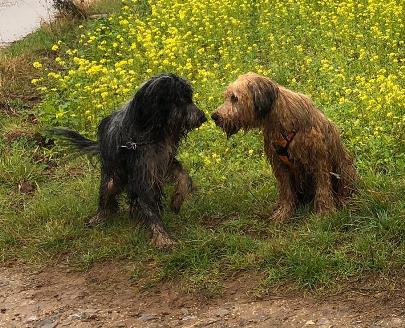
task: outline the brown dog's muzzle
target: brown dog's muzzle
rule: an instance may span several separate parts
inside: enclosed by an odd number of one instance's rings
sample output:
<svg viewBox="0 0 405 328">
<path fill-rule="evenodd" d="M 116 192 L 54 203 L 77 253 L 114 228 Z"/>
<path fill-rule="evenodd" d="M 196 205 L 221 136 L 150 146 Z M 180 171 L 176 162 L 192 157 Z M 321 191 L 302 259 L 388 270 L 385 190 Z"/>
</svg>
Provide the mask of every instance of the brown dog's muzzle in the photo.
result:
<svg viewBox="0 0 405 328">
<path fill-rule="evenodd" d="M 219 112 L 215 112 L 211 114 L 212 121 L 213 120 L 214 121 L 216 125 L 222 129 L 226 134 L 228 138 L 239 131 L 240 128 L 231 122 L 229 122 L 217 113 Z"/>
</svg>

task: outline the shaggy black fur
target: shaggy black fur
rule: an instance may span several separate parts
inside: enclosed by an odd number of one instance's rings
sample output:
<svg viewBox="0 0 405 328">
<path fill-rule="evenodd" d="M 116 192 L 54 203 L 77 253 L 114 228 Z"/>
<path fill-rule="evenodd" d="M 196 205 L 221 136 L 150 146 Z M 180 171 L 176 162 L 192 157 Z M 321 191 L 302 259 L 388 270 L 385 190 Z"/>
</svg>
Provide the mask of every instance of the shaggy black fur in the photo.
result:
<svg viewBox="0 0 405 328">
<path fill-rule="evenodd" d="M 85 153 L 98 154 L 101 159 L 101 179 L 98 210 L 96 215 L 89 220 L 88 225 L 95 225 L 106 220 L 110 215 L 118 210 L 117 196 L 123 191 L 127 192 L 130 208 L 130 215 L 140 217 L 146 225 L 150 227 L 152 234 L 152 243 L 160 247 L 170 246 L 174 242 L 167 233 L 161 220 L 163 189 L 165 181 L 169 179 L 175 181 L 177 185 L 171 200 L 171 207 L 173 211 L 178 212 L 184 199 L 192 190 L 192 181 L 190 177 L 176 158 L 177 150 L 180 141 L 189 131 L 198 127 L 207 120 L 205 115 L 192 101 L 193 90 L 187 81 L 172 74 L 162 74 L 152 78 L 143 84 L 130 102 L 117 111 L 102 120 L 98 128 L 98 142 L 90 140 L 71 130 L 59 128 L 54 129 L 53 132 L 67 140 L 78 150 Z"/>
</svg>

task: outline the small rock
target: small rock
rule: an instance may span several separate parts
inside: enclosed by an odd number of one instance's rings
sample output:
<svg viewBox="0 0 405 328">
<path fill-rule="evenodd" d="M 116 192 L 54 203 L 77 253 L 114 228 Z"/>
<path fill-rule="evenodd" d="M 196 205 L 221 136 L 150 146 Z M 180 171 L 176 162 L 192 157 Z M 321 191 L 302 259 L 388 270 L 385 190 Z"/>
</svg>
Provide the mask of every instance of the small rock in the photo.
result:
<svg viewBox="0 0 405 328">
<path fill-rule="evenodd" d="M 70 321 L 71 320 L 81 320 L 82 316 L 80 315 L 82 314 L 76 313 L 74 314 L 73 314 L 68 317 Z"/>
<path fill-rule="evenodd" d="M 239 327 L 243 327 L 248 325 L 250 324 L 249 320 L 245 319 L 241 319 L 239 322 Z"/>
<path fill-rule="evenodd" d="M 196 323 L 191 326 L 188 327 L 192 328 L 201 328 L 210 326 L 214 323 L 220 320 L 219 318 L 208 318 L 201 321 L 196 322 Z M 222 325 L 221 327 L 223 327 Z"/>
<path fill-rule="evenodd" d="M 38 317 L 34 315 L 35 316 L 31 316 L 26 319 L 25 322 L 27 324 L 34 322 L 38 320 Z"/>
<path fill-rule="evenodd" d="M 258 315 L 253 318 L 255 321 L 256 322 L 262 322 L 267 320 L 271 317 L 269 315 L 261 314 Z"/>
<path fill-rule="evenodd" d="M 212 312 L 215 316 L 223 318 L 221 317 L 223 317 L 229 314 L 231 312 L 228 309 L 220 308 Z"/>
<path fill-rule="evenodd" d="M 157 319 L 157 315 L 155 314 L 143 314 L 139 319 L 139 320 L 144 321 L 150 321 L 155 320 Z"/>
<path fill-rule="evenodd" d="M 403 327 L 403 320 L 401 318 L 395 317 L 390 320 L 390 327 Z"/>
<path fill-rule="evenodd" d="M 322 328 L 331 328 L 332 326 L 330 322 L 331 321 L 326 318 L 322 318 L 317 321 L 318 326 Z"/>
<path fill-rule="evenodd" d="M 84 321 L 88 321 L 93 320 L 97 318 L 97 310 L 85 310 L 87 311 L 83 312 L 83 316 L 81 320 Z"/>
<path fill-rule="evenodd" d="M 85 322 L 89 321 L 94 320 L 97 318 L 97 310 L 88 309 L 77 313 L 75 313 L 69 316 L 70 319 L 75 320 L 80 320 Z"/>
<path fill-rule="evenodd" d="M 207 318 L 204 322 L 206 325 L 210 325 L 218 321 L 219 321 L 219 319 L 210 317 L 211 318 Z"/>
<path fill-rule="evenodd" d="M 181 319 L 184 321 L 194 320 L 197 319 L 197 316 L 193 315 L 189 315 L 184 317 Z"/>
<path fill-rule="evenodd" d="M 181 308 L 180 310 L 182 314 L 186 316 L 189 315 L 189 310 L 186 308 Z"/>
<path fill-rule="evenodd" d="M 307 325 L 315 325 L 315 322 L 313 320 L 309 320 L 304 324 Z"/>
<path fill-rule="evenodd" d="M 59 319 L 60 315 L 55 315 L 50 317 L 49 317 L 42 320 L 37 323 L 37 327 L 42 328 L 53 328 L 57 326 L 58 324 Z"/>
</svg>

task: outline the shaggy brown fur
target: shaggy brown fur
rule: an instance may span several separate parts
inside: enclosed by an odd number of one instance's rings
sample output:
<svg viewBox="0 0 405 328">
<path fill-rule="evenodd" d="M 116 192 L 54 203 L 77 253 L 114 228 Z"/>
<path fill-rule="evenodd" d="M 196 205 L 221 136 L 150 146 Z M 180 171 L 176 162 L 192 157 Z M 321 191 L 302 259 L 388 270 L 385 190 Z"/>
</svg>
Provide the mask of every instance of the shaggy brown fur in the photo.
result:
<svg viewBox="0 0 405 328">
<path fill-rule="evenodd" d="M 279 198 L 277 206 L 272 215 L 273 220 L 283 220 L 292 216 L 300 203 L 313 202 L 317 213 L 333 212 L 336 208 L 344 203 L 354 190 L 354 184 L 357 179 L 357 174 L 351 157 L 343 146 L 337 127 L 315 106 L 309 97 L 292 91 L 283 87 L 266 77 L 251 73 L 246 73 L 229 85 L 225 93 L 225 102 L 211 116 L 217 125 L 225 131 L 228 137 L 242 129 L 260 128 L 263 132 L 264 138 L 264 149 L 271 165 L 278 184 Z"/>
</svg>

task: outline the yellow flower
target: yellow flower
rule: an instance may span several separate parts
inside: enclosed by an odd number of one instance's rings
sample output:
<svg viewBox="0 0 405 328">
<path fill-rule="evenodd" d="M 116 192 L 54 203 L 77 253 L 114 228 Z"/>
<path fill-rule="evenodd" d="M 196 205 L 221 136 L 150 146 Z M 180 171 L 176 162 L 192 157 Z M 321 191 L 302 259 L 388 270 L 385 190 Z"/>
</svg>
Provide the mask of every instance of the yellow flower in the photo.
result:
<svg viewBox="0 0 405 328">
<path fill-rule="evenodd" d="M 41 63 L 37 61 L 36 60 L 33 64 L 33 67 L 38 69 L 43 67 Z"/>
</svg>

